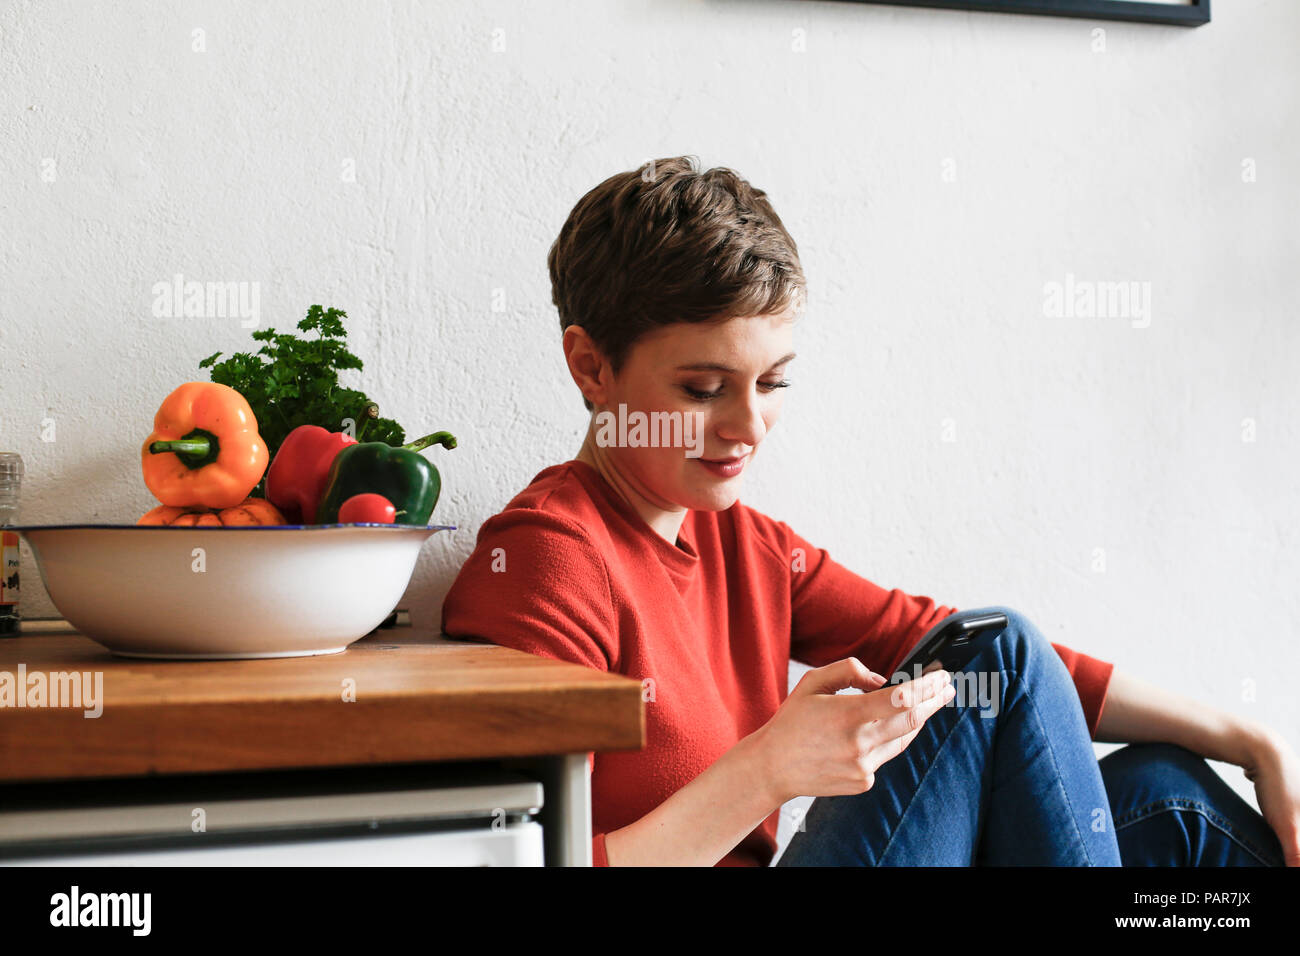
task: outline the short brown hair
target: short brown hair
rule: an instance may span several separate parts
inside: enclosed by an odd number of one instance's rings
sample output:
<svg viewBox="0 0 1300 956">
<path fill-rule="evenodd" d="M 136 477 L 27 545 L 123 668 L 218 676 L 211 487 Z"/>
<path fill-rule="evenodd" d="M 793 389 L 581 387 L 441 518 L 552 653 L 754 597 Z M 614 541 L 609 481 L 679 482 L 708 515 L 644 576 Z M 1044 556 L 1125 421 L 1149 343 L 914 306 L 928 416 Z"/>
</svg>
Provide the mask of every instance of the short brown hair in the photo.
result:
<svg viewBox="0 0 1300 956">
<path fill-rule="evenodd" d="M 797 247 L 763 192 L 725 166 L 700 172 L 694 155 L 653 160 L 636 170 L 615 174 L 586 193 L 574 207 L 547 255 L 553 302 L 558 310 L 562 330 L 575 323 L 585 330 L 619 373 L 635 340 L 654 328 L 678 322 L 720 321 L 740 316 L 777 315 L 789 308 L 802 309 L 806 288 Z M 594 407 L 584 395 L 584 404 L 589 411 Z"/>
</svg>

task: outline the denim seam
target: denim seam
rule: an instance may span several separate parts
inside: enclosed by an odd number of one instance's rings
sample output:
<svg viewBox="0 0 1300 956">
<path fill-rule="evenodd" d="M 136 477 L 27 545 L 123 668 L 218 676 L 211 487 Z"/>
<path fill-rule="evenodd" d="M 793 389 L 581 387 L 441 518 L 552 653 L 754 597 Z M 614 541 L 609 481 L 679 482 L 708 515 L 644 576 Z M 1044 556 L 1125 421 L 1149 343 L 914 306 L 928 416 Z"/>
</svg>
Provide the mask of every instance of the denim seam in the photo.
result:
<svg viewBox="0 0 1300 956">
<path fill-rule="evenodd" d="M 1204 803 L 1188 798 L 1166 798 L 1165 800 L 1154 802 L 1130 811 L 1125 815 L 1123 823 L 1116 821 L 1116 832 L 1140 822 L 1160 813 L 1187 811 L 1199 814 L 1229 839 L 1248 852 L 1265 866 L 1274 866 L 1262 854 L 1250 840 L 1240 834 L 1224 819 L 1211 811 Z M 1141 811 L 1153 811 L 1146 813 Z"/>
<path fill-rule="evenodd" d="M 1033 711 L 1035 720 L 1039 725 L 1042 736 L 1045 741 L 1056 772 L 1055 777 L 1057 785 L 1067 804 L 1071 818 L 1075 826 L 1077 836 L 1088 866 L 1095 866 L 1087 846 L 1087 842 L 1079 828 L 1079 822 L 1075 812 L 1073 803 L 1068 792 L 1061 781 L 1061 773 L 1051 736 L 1047 733 L 1046 726 L 1027 682 L 1023 685 L 1025 697 Z M 1006 667 L 1003 672 L 1018 677 L 1018 672 Z M 1108 802 L 1104 809 L 1109 810 Z"/>
<path fill-rule="evenodd" d="M 1202 809 L 1220 825 L 1227 825 L 1227 820 L 1220 815 L 1213 812 L 1208 804 L 1190 797 L 1163 797 L 1141 806 L 1129 809 L 1121 818 L 1117 818 L 1117 825 L 1120 819 L 1128 823 L 1134 822 L 1146 811 L 1162 808 L 1168 808 L 1176 804 L 1187 807 Z"/>
<path fill-rule="evenodd" d="M 916 798 L 924 785 L 935 765 L 957 729 L 966 718 L 971 708 L 965 708 L 959 717 L 950 728 L 932 757 L 927 763 L 913 793 L 897 823 L 892 830 L 887 841 L 878 858 L 876 865 L 887 856 L 898 834 L 903 828 L 904 823 L 913 806 L 916 802 Z"/>
</svg>

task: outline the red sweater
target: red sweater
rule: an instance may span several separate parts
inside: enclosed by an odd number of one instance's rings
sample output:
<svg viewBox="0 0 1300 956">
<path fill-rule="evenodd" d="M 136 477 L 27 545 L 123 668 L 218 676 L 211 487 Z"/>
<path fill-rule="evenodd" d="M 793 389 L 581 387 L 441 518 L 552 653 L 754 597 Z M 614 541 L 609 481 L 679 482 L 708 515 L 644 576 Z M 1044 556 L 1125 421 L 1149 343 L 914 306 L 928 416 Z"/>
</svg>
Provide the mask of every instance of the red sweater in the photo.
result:
<svg viewBox="0 0 1300 956">
<path fill-rule="evenodd" d="M 854 655 L 872 670 L 889 676 L 925 630 L 955 610 L 924 597 L 883 589 L 836 562 L 784 524 L 740 503 L 720 512 L 688 510 L 675 546 L 654 531 L 590 464 L 575 460 L 544 469 L 503 510 L 480 526 L 476 547 L 446 595 L 441 628 L 450 637 L 479 639 L 652 682 L 653 699 L 646 702 L 646 744 L 643 750 L 592 754 L 593 862 L 608 866 L 603 836 L 641 818 L 706 769 L 739 740 L 768 722 L 787 695 L 790 658 L 818 667 Z M 1054 644 L 1074 679 L 1090 734 L 1095 735 L 1113 665 Z M 779 811 L 775 811 L 717 864 L 767 866 L 775 854 Z M 791 570 L 802 553 L 803 569 Z"/>
</svg>

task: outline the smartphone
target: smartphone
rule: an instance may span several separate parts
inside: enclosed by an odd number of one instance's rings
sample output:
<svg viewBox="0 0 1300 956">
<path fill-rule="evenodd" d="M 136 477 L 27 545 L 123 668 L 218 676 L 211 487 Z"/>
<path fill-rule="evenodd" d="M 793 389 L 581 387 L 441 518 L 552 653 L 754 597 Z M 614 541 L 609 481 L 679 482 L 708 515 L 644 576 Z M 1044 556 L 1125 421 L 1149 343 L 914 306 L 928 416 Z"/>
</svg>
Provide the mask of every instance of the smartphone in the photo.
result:
<svg viewBox="0 0 1300 956">
<path fill-rule="evenodd" d="M 1005 614 L 973 611 L 959 611 L 942 620 L 928 631 L 912 649 L 887 682 L 892 685 L 913 679 L 929 670 L 936 661 L 944 669 L 952 673 L 962 668 L 981 651 L 990 645 L 1008 622 Z"/>
</svg>

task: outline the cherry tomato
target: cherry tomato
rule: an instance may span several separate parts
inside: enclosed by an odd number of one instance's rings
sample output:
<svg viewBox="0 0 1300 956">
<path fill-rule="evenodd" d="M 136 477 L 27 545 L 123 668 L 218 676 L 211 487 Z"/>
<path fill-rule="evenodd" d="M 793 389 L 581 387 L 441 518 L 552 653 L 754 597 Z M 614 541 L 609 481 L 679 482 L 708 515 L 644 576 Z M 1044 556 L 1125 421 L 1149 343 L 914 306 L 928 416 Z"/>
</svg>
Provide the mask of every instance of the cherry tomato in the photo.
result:
<svg viewBox="0 0 1300 956">
<path fill-rule="evenodd" d="M 338 522 L 343 523 L 395 523 L 396 515 L 395 506 L 384 496 L 373 493 L 363 493 L 351 497 L 344 501 L 338 512 Z"/>
</svg>

